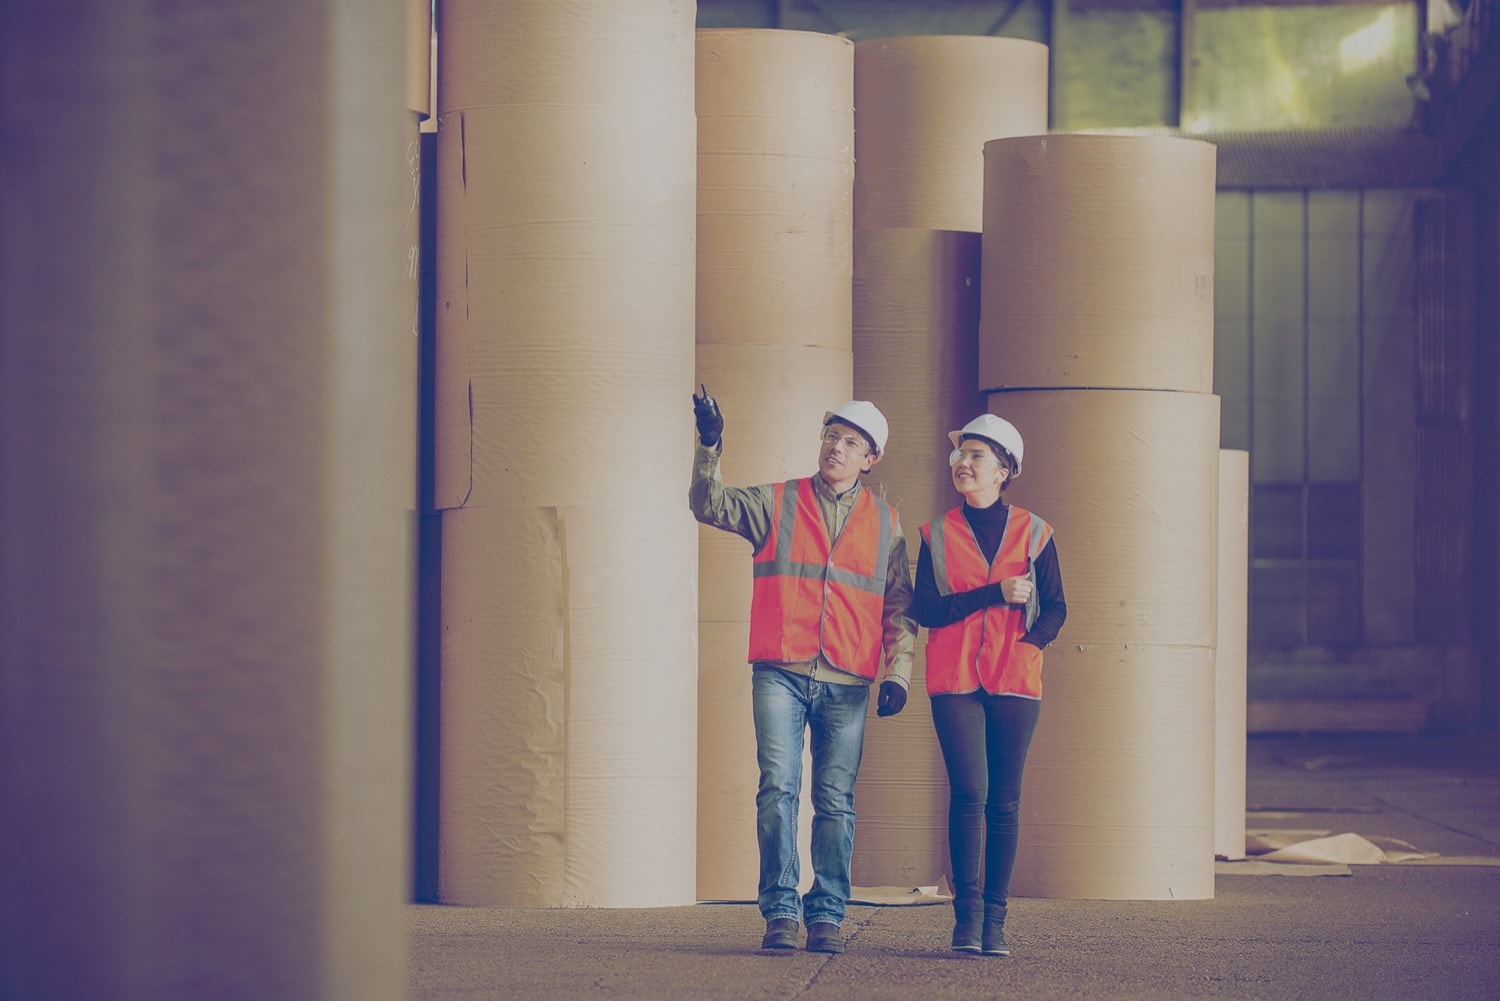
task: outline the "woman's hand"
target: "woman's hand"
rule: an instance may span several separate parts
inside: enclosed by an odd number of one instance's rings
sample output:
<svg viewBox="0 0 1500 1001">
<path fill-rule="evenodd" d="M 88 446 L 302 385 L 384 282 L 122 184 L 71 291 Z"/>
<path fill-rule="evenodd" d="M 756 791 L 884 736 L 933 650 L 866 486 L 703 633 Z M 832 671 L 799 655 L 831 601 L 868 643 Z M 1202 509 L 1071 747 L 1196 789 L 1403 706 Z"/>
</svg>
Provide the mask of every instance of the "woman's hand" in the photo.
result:
<svg viewBox="0 0 1500 1001">
<path fill-rule="evenodd" d="M 1001 582 L 1001 590 L 1006 602 L 1010 604 L 1025 604 L 1030 598 L 1034 589 L 1034 585 L 1029 576 L 1022 575 L 1006 579 Z"/>
</svg>

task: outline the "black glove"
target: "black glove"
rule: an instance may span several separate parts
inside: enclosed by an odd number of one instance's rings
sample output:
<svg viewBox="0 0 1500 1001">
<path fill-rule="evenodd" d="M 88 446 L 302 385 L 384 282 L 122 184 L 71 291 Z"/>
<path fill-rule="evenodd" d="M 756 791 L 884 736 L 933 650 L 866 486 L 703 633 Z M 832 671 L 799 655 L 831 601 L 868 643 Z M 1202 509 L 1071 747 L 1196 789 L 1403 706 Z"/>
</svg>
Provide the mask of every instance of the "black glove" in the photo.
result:
<svg viewBox="0 0 1500 1001">
<path fill-rule="evenodd" d="M 716 400 L 709 395 L 704 386 L 700 386 L 701 394 L 693 394 L 693 407 L 697 425 L 699 440 L 703 446 L 711 448 L 720 444 L 724 421 Z"/>
<path fill-rule="evenodd" d="M 877 709 L 877 716 L 884 717 L 899 714 L 904 708 L 907 698 L 907 691 L 900 683 L 893 680 L 888 680 L 881 683 L 878 696 Z"/>
</svg>

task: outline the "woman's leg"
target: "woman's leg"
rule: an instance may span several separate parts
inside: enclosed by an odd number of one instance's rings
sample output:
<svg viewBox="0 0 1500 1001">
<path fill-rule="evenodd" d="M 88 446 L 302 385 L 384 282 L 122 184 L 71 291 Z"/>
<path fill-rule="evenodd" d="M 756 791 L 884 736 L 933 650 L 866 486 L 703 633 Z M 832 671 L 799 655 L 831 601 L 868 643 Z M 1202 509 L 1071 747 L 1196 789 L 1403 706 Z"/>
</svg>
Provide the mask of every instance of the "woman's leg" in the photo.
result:
<svg viewBox="0 0 1500 1001">
<path fill-rule="evenodd" d="M 982 909 L 981 892 L 981 862 L 984 840 L 983 820 L 987 789 L 985 732 L 986 726 L 985 710 L 979 694 L 936 695 L 930 700 L 933 720 L 948 775 L 950 787 L 948 839 L 954 895 L 955 927 L 952 944 L 955 950 L 979 951 Z"/>
<path fill-rule="evenodd" d="M 1024 766 L 1039 715 L 1041 701 L 1024 697 L 983 695 L 988 788 L 984 806 L 985 830 L 984 900 L 988 904 L 1006 906 L 1018 842 L 1020 801 Z"/>
</svg>

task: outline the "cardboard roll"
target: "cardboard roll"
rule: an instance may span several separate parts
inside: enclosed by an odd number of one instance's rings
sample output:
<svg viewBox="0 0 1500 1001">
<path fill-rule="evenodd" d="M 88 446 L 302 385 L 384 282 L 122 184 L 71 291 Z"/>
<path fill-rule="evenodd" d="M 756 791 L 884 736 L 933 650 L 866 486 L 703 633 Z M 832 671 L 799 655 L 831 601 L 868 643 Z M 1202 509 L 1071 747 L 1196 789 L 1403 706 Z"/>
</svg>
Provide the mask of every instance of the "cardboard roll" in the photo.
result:
<svg viewBox="0 0 1500 1001">
<path fill-rule="evenodd" d="M 983 219 L 983 146 L 998 137 L 1040 134 L 1047 131 L 1048 48 L 1038 42 L 1000 37 L 923 35 L 868 40 L 855 45 L 855 220 L 860 228 L 909 228 L 980 232 Z"/>
<path fill-rule="evenodd" d="M 997 139 L 984 145 L 984 239 L 979 371 L 981 388 L 1112 388 L 1212 392 L 1215 165 L 1215 147 L 1199 141 L 1165 136 L 1054 135 Z"/>
</svg>

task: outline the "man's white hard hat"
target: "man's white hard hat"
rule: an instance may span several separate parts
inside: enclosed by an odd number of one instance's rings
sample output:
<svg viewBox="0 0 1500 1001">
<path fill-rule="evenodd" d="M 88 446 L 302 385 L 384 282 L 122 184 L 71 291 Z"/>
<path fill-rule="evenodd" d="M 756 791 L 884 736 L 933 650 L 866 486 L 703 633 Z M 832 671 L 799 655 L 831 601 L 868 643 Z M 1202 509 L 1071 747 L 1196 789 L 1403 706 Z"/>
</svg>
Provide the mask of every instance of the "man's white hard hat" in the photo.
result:
<svg viewBox="0 0 1500 1001">
<path fill-rule="evenodd" d="M 889 434 L 889 427 L 886 418 L 874 404 L 868 401 L 854 400 L 846 403 L 834 410 L 825 413 L 824 426 L 836 421 L 849 425 L 862 432 L 873 443 L 875 455 L 883 454 Z"/>
<path fill-rule="evenodd" d="M 981 415 L 968 423 L 962 429 L 949 432 L 950 441 L 956 449 L 965 437 L 979 437 L 996 445 L 1009 455 L 1015 462 L 1015 475 L 1020 476 L 1024 446 L 1020 433 L 1011 423 L 995 415 L 986 413 Z"/>
</svg>

